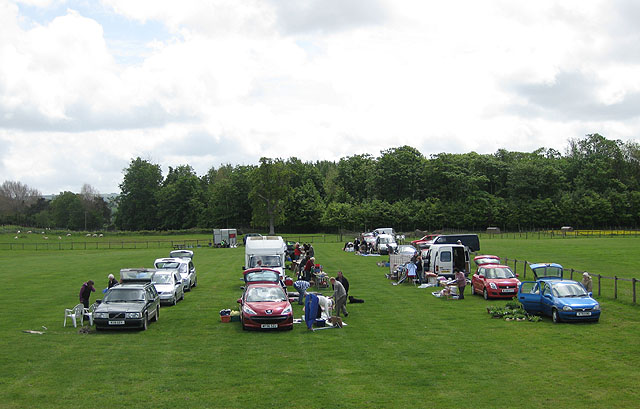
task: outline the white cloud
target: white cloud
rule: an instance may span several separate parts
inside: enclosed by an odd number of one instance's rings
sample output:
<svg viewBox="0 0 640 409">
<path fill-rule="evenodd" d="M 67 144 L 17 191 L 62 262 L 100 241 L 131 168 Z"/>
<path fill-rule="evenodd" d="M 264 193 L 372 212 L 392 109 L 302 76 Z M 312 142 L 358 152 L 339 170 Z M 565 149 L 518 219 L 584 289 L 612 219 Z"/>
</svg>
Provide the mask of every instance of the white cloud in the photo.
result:
<svg viewBox="0 0 640 409">
<path fill-rule="evenodd" d="M 20 8 L 8 0 L 0 0 L 0 133 L 12 154 L 0 157 L 0 167 L 11 179 L 28 179 L 35 188 L 50 191 L 38 181 L 60 187 L 60 179 L 75 186 L 87 182 L 105 191 L 115 191 L 123 167 L 135 156 L 151 157 L 166 168 L 189 162 L 200 173 L 223 163 L 256 163 L 260 156 L 283 157 L 296 156 L 305 160 L 330 159 L 366 152 L 376 155 L 384 148 L 408 144 L 419 148 L 425 155 L 442 152 L 494 152 L 500 148 L 529 151 L 543 146 L 563 150 L 567 139 L 598 131 L 611 139 L 634 138 L 640 129 L 636 107 L 640 94 L 639 55 L 632 50 L 626 58 L 621 45 L 634 45 L 640 34 L 633 17 L 640 14 L 640 8 L 628 1 L 605 2 L 561 1 L 516 2 L 508 1 L 339 0 L 261 1 L 149 1 L 101 0 L 110 23 L 121 19 L 123 30 L 132 25 L 131 37 L 152 22 L 165 26 L 172 37 L 149 42 L 134 63 L 123 63 L 112 46 L 128 36 L 124 33 L 114 40 L 105 29 L 99 12 L 90 17 L 72 9 L 43 23 L 25 24 Z M 44 147 L 32 150 L 33 163 L 13 159 L 28 151 L 31 140 Z M 83 170 L 77 173 L 45 156 L 52 154 Z M 33 172 L 36 159 L 45 164 Z M 76 184 L 78 173 L 87 177 Z M 39 5 L 47 11 L 47 1 Z"/>
</svg>

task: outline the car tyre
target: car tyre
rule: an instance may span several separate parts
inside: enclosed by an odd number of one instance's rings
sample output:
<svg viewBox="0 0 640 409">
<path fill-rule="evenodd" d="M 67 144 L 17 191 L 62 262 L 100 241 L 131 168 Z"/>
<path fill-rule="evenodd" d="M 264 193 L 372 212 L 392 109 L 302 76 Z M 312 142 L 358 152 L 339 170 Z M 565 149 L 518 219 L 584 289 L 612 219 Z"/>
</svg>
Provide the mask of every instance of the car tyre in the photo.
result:
<svg viewBox="0 0 640 409">
<path fill-rule="evenodd" d="M 184 296 L 185 298 L 184 291 L 181 296 L 180 300 L 184 300 Z"/>
<path fill-rule="evenodd" d="M 560 317 L 559 316 L 558 310 L 554 308 L 552 311 L 552 319 L 554 323 L 560 323 L 561 321 Z"/>
<path fill-rule="evenodd" d="M 156 309 L 156 311 L 153 321 L 156 322 L 158 321 L 159 317 L 159 310 L 160 308 L 159 305 Z"/>
<path fill-rule="evenodd" d="M 247 330 L 247 327 L 245 325 L 243 320 L 241 319 L 242 330 L 245 331 Z"/>
<path fill-rule="evenodd" d="M 142 325 L 142 331 L 143 331 L 147 330 L 148 326 L 148 316 L 149 315 L 145 314 Z"/>
<path fill-rule="evenodd" d="M 194 282 L 193 287 L 197 287 L 197 277 L 196 280 Z"/>
<path fill-rule="evenodd" d="M 489 297 L 488 292 L 486 288 L 486 286 L 483 291 L 483 296 L 485 300 L 489 300 Z"/>
<path fill-rule="evenodd" d="M 174 307 L 177 303 L 177 295 L 174 293 L 172 300 L 172 304 Z"/>
</svg>

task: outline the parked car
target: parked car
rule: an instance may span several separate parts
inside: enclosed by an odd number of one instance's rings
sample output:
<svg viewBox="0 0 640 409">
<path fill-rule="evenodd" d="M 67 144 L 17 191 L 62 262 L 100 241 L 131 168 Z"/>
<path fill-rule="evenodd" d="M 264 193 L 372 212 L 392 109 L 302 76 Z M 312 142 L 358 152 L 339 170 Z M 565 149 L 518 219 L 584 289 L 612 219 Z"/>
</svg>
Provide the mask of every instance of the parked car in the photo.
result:
<svg viewBox="0 0 640 409">
<path fill-rule="evenodd" d="M 476 272 L 472 277 L 471 284 L 471 291 L 472 295 L 477 294 L 482 294 L 485 300 L 492 298 L 512 298 L 516 296 L 519 288 L 520 281 L 517 279 L 518 275 L 513 273 L 509 266 L 498 264 L 480 264 Z"/>
<path fill-rule="evenodd" d="M 253 283 L 247 285 L 242 296 L 238 301 L 241 307 L 241 320 L 243 330 L 250 329 L 286 329 L 291 330 L 293 327 L 293 310 L 286 293 L 280 284 L 272 283 Z"/>
<path fill-rule="evenodd" d="M 376 235 L 375 235 L 371 232 L 367 233 L 362 233 L 362 240 L 368 245 L 375 246 L 376 239 Z"/>
<path fill-rule="evenodd" d="M 479 255 L 474 257 L 474 263 L 478 266 L 484 265 L 487 264 L 498 264 L 502 263 L 500 257 L 493 255 Z"/>
<path fill-rule="evenodd" d="M 599 321 L 601 313 L 600 304 L 592 297 L 592 293 L 586 291 L 583 285 L 577 281 L 563 279 L 563 267 L 557 263 L 530 264 L 537 281 L 525 281 L 521 283 L 518 292 L 518 299 L 522 304 L 527 313 L 534 314 L 543 314 L 551 317 L 554 323 L 565 321 Z"/>
<path fill-rule="evenodd" d="M 380 254 L 389 254 L 394 253 L 397 248 L 397 244 L 394 237 L 389 234 L 378 234 L 375 242 L 374 249 Z"/>
<path fill-rule="evenodd" d="M 98 305 L 94 311 L 94 322 L 97 330 L 110 329 L 133 328 L 147 329 L 149 320 L 157 321 L 159 319 L 160 303 L 160 299 L 158 294 L 150 280 L 147 281 L 141 280 L 127 282 L 126 280 L 121 284 L 108 289 L 103 299 L 97 301 Z"/>
<path fill-rule="evenodd" d="M 163 270 L 159 270 L 152 276 L 152 282 L 159 295 L 161 303 L 176 305 L 177 301 L 184 299 L 184 288 L 182 279 L 177 269 L 164 269 Z"/>
<path fill-rule="evenodd" d="M 410 245 L 400 245 L 397 247 L 396 254 L 399 254 L 412 256 L 416 254 L 417 252 L 416 248 Z"/>
<path fill-rule="evenodd" d="M 190 291 L 192 287 L 197 287 L 197 274 L 193 262 L 190 258 L 173 258 L 164 258 L 156 259 L 154 263 L 155 269 L 177 269 L 181 277 L 184 289 L 184 291 Z"/>
<path fill-rule="evenodd" d="M 411 244 L 418 249 L 428 248 L 433 242 L 434 239 L 440 235 L 437 234 L 428 234 L 430 235 L 426 235 L 421 238 L 417 240 L 412 240 Z"/>
</svg>

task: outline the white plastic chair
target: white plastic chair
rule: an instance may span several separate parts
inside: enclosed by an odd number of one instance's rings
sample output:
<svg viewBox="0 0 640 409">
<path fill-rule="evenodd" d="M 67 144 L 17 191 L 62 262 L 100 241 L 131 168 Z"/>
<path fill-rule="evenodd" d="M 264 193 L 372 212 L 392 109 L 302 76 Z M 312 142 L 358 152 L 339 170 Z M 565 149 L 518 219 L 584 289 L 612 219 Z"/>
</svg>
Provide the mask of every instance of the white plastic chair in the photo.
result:
<svg viewBox="0 0 640 409">
<path fill-rule="evenodd" d="M 92 303 L 89 308 L 83 308 L 83 320 L 84 318 L 84 317 L 88 317 L 90 325 L 91 326 L 93 326 L 93 319 L 94 311 L 97 306 L 97 303 Z"/>
<path fill-rule="evenodd" d="M 64 324 L 62 325 L 66 327 L 67 318 L 71 318 L 71 319 L 75 328 L 79 320 L 81 326 L 82 324 L 83 326 L 84 307 L 82 303 L 78 303 L 74 308 L 70 309 L 65 309 Z"/>
</svg>

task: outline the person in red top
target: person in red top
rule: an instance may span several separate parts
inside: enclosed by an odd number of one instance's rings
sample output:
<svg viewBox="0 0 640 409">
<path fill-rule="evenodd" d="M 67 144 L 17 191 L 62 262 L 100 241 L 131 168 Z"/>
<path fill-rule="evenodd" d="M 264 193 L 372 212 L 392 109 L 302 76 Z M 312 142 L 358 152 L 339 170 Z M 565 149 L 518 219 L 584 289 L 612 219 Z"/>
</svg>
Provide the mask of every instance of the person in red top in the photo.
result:
<svg viewBox="0 0 640 409">
<path fill-rule="evenodd" d="M 311 272 L 314 267 L 315 263 L 315 257 L 310 257 L 304 267 L 304 276 L 306 281 L 311 281 Z"/>
<path fill-rule="evenodd" d="M 90 280 L 82 284 L 82 286 L 79 295 L 79 299 L 82 304 L 83 302 L 83 304 L 85 308 L 89 308 L 89 300 L 91 293 L 96 291 L 94 287 L 94 281 Z"/>
<path fill-rule="evenodd" d="M 294 249 L 294 260 L 298 260 L 302 252 L 300 248 L 300 247 L 299 243 L 296 243 Z"/>
</svg>

